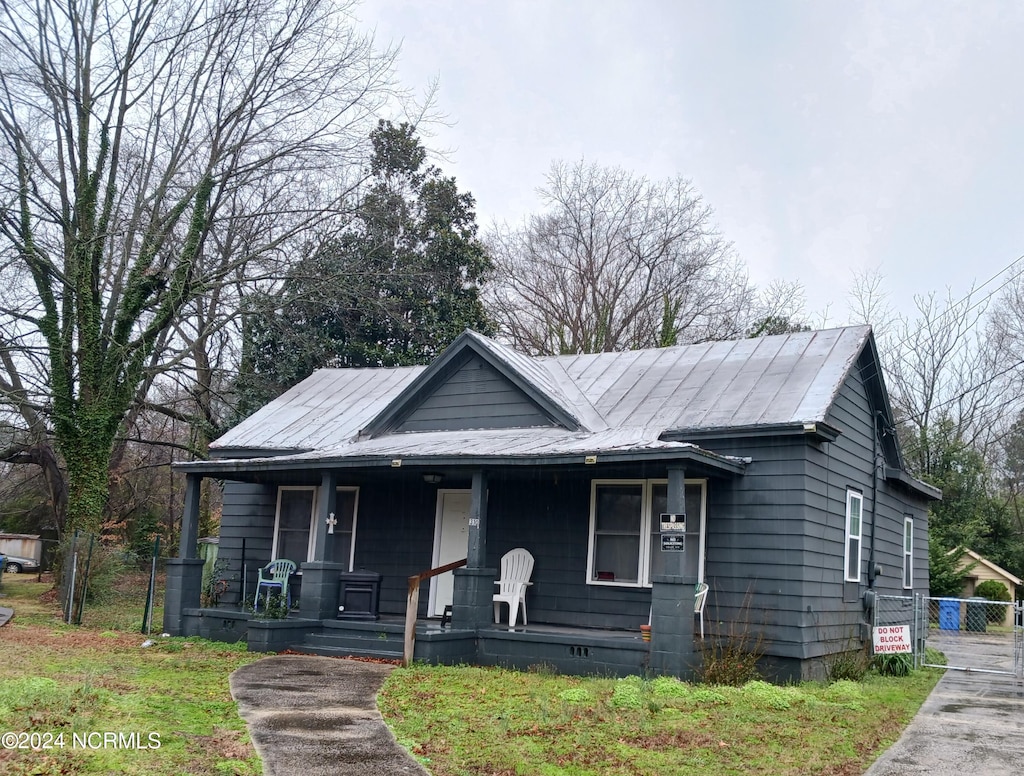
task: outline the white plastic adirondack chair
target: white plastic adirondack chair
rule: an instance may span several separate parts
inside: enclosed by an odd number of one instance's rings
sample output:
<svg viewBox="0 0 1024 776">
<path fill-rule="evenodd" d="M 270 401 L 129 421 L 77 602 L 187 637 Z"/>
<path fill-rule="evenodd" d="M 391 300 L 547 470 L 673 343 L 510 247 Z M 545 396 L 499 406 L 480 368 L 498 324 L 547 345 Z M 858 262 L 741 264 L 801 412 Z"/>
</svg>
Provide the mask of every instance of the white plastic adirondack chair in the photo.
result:
<svg viewBox="0 0 1024 776">
<path fill-rule="evenodd" d="M 704 610 L 709 589 L 709 585 L 703 582 L 698 582 L 695 591 L 695 599 L 694 612 L 700 616 L 700 630 L 701 638 L 704 639 Z"/>
<path fill-rule="evenodd" d="M 498 586 L 498 592 L 493 595 L 495 623 L 500 623 L 499 613 L 501 602 L 509 605 L 509 630 L 514 629 L 517 621 L 518 608 L 522 607 L 522 623 L 527 625 L 527 615 L 525 598 L 526 588 L 531 585 L 530 578 L 532 574 L 534 559 L 531 553 L 523 548 L 515 548 L 506 553 L 501 560 L 501 578 L 494 583 Z"/>
</svg>

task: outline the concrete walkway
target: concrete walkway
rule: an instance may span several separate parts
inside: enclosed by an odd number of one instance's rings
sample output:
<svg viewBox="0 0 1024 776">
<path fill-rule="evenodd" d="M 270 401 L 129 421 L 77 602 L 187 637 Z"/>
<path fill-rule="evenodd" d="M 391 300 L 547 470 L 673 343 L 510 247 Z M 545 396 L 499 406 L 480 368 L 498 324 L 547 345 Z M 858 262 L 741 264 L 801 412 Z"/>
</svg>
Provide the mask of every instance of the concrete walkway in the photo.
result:
<svg viewBox="0 0 1024 776">
<path fill-rule="evenodd" d="M 900 738 L 869 769 L 864 776 L 910 776 L 918 774 L 932 776 L 1018 776 L 1024 771 L 1024 688 L 1013 676 L 948 670 Z M 976 640 L 971 646 L 970 658 L 976 666 L 1012 670 L 1012 640 L 1007 650 L 1004 637 L 991 640 L 991 654 L 986 655 L 984 640 Z M 957 653 L 958 642 L 942 644 L 930 637 L 929 644 L 943 650 L 954 666 L 962 656 Z"/>
<path fill-rule="evenodd" d="M 426 776 L 427 772 L 395 741 L 376 707 L 376 695 L 392 667 L 342 659 L 308 656 L 282 655 L 263 659 L 238 669 L 230 675 L 230 690 L 239 706 L 239 713 L 246 722 L 254 745 L 263 760 L 265 776 Z"/>
</svg>

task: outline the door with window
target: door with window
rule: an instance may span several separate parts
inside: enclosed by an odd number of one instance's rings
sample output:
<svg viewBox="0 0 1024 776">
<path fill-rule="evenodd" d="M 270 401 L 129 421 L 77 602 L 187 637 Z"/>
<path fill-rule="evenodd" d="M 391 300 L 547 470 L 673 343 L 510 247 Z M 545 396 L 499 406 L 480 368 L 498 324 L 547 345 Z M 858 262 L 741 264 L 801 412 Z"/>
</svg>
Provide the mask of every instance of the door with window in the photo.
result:
<svg viewBox="0 0 1024 776">
<path fill-rule="evenodd" d="M 442 489 L 438 491 L 435 524 L 435 537 L 432 567 L 437 567 L 466 558 L 468 551 L 468 535 L 471 500 L 471 491 L 467 489 Z M 431 578 L 428 606 L 428 616 L 442 616 L 445 607 L 453 604 L 454 576 L 452 571 Z"/>
</svg>

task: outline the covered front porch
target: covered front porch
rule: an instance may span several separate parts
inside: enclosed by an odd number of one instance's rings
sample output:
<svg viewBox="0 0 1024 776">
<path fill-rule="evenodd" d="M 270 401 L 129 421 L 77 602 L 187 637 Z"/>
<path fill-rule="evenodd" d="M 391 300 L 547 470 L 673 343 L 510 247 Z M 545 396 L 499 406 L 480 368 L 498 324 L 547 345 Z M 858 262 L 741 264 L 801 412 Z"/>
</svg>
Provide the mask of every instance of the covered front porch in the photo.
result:
<svg viewBox="0 0 1024 776">
<path fill-rule="evenodd" d="M 700 657 L 694 646 L 694 586 L 703 575 L 702 538 L 707 479 L 687 479 L 687 471 L 706 476 L 741 467 L 692 448 L 606 459 L 598 466 L 576 460 L 511 462 L 472 469 L 464 461 L 380 462 L 322 462 L 319 470 L 278 458 L 259 461 L 212 461 L 189 465 L 179 558 L 169 561 L 164 631 L 246 643 L 253 650 L 346 654 L 447 663 L 471 663 L 522 668 L 543 664 L 564 672 L 624 675 L 641 671 L 690 677 Z M 287 489 L 315 492 L 309 502 L 309 559 L 299 564 L 294 585 L 299 606 L 284 620 L 258 619 L 247 609 L 255 589 L 255 571 L 284 548 L 281 492 Z M 220 557 L 231 556 L 229 532 L 247 523 L 250 549 L 242 551 L 231 593 L 220 607 L 200 607 L 203 561 L 196 558 L 200 481 L 205 475 L 238 480 L 230 506 L 227 487 Z M 492 602 L 501 554 L 514 546 L 528 546 L 539 558 L 529 598 L 530 624 L 509 630 L 504 612 L 502 625 L 494 625 Z M 466 511 L 462 550 L 466 565 L 450 573 L 447 594 L 439 586 L 410 608 L 404 594 L 410 571 L 420 574 L 449 559 L 438 554 L 445 492 L 462 496 Z M 602 560 L 602 546 L 615 546 L 605 535 L 595 503 L 607 491 L 613 496 L 644 500 L 645 520 L 633 537 L 644 577 L 635 568 L 608 578 L 613 559 Z M 367 621 L 339 620 L 339 578 L 355 569 L 381 571 L 384 601 L 379 619 Z M 669 543 L 659 542 L 658 513 L 682 516 L 692 514 Z M 451 619 L 441 626 L 443 595 L 449 595 Z M 651 623 L 652 640 L 642 641 L 640 624 Z M 405 621 L 410 612 L 414 623 L 411 651 Z M 446 489 L 423 475 L 441 471 Z M 359 503 L 357 538 L 352 504 L 342 499 Z M 319 477 L 317 486 L 287 484 L 308 481 Z M 262 531 L 267 540 L 261 545 L 252 538 Z M 634 574 L 632 584 L 620 574 Z"/>
</svg>

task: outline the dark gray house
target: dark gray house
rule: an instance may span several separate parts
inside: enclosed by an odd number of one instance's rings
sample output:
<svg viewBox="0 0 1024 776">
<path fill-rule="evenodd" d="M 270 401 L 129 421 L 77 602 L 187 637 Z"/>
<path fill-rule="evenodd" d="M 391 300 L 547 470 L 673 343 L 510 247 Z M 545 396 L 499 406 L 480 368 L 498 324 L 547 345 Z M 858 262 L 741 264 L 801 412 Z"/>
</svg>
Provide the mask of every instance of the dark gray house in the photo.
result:
<svg viewBox="0 0 1024 776">
<path fill-rule="evenodd" d="M 532 358 L 468 330 L 427 367 L 320 370 L 220 438 L 213 446 L 213 460 L 181 464 L 188 478 L 180 557 L 168 565 L 165 631 L 230 640 L 247 639 L 251 648 L 288 648 L 327 654 L 401 654 L 409 577 L 466 558 L 466 566 L 424 581 L 415 634 L 416 659 L 520 666 L 544 663 L 572 673 L 648 671 L 688 676 L 700 653 L 694 641 L 693 595 L 698 580 L 711 586 L 704 620 L 709 639 L 740 630 L 760 633 L 767 662 L 784 678 L 817 676 L 829 655 L 859 647 L 868 636 L 871 593 L 910 594 L 928 589 L 928 504 L 941 494 L 906 474 L 870 328 L 850 327 L 734 341 L 618 353 Z M 205 476 L 225 482 L 219 556 L 227 561 L 231 607 L 199 608 L 201 561 L 195 559 L 199 482 Z M 500 557 L 512 547 L 526 547 L 536 559 L 528 600 L 529 625 L 494 625 L 491 601 Z M 280 556 L 296 561 L 299 609 L 283 621 L 254 621 L 241 605 L 253 595 L 257 568 Z M 347 595 L 374 598 L 373 611 L 357 620 Z M 651 621 L 652 641 L 641 641 L 638 626 Z M 447 606 L 452 620 L 440 625 Z"/>
</svg>

